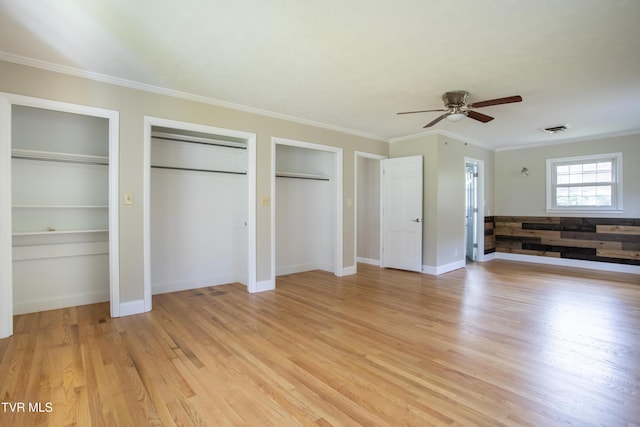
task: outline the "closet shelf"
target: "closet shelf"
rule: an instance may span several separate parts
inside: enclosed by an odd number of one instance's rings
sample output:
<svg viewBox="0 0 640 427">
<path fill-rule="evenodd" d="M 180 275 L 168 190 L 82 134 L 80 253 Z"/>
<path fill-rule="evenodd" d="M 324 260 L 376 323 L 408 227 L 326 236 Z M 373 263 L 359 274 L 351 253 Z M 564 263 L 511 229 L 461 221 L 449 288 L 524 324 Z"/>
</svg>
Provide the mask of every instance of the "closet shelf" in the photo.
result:
<svg viewBox="0 0 640 427">
<path fill-rule="evenodd" d="M 293 172 L 276 172 L 276 177 L 283 178 L 304 179 L 308 180 L 312 180 L 329 181 L 330 177 L 326 175 L 314 174 L 301 173 Z"/>
<path fill-rule="evenodd" d="M 90 164 L 99 165 L 109 165 L 109 158 L 105 156 L 101 156 L 82 154 L 55 152 L 23 149 L 13 148 L 12 151 L 12 158 L 16 159 L 31 160 L 48 161 L 70 163 Z"/>
<path fill-rule="evenodd" d="M 67 230 L 45 231 L 40 231 L 18 232 L 13 232 L 12 235 L 15 236 L 27 236 L 50 235 L 74 234 L 91 233 L 101 233 L 108 232 L 108 229 L 86 229 L 84 230 Z"/>
</svg>

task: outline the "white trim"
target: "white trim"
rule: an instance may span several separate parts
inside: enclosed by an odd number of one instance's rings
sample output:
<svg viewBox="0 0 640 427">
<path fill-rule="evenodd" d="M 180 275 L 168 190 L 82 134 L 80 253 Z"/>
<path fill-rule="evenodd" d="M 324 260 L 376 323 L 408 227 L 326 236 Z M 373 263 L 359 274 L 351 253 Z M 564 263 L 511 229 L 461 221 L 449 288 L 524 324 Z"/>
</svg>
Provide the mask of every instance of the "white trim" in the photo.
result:
<svg viewBox="0 0 640 427">
<path fill-rule="evenodd" d="M 144 273 L 144 311 L 150 311 L 152 307 L 152 301 L 150 239 L 150 201 L 151 131 L 153 126 L 165 127 L 237 138 L 246 140 L 247 146 L 248 163 L 247 168 L 247 190 L 248 194 L 247 231 L 248 236 L 247 291 L 251 293 L 257 292 L 256 274 L 257 250 L 256 225 L 256 148 L 257 138 L 255 133 L 229 129 L 194 123 L 148 116 L 144 116 L 143 164 L 143 207 Z"/>
<path fill-rule="evenodd" d="M 103 74 L 60 65 L 15 55 L 0 52 L 0 60 L 64 74 L 109 84 L 186 100 L 273 118 L 307 125 L 384 142 L 388 142 L 387 138 L 365 132 L 324 123 L 289 115 L 228 102 L 190 93 L 115 77 Z"/>
<path fill-rule="evenodd" d="M 491 252 L 493 253 L 485 254 L 484 254 L 481 260 L 478 261 L 482 262 L 487 262 L 496 259 L 496 252 Z"/>
<path fill-rule="evenodd" d="M 564 258 L 558 258 L 530 255 L 516 254 L 501 252 L 495 252 L 495 259 L 499 259 L 524 262 L 579 268 L 614 272 L 625 273 L 640 274 L 640 266 L 594 261 L 579 260 Z"/>
<path fill-rule="evenodd" d="M 109 233 L 110 311 L 112 317 L 118 317 L 120 304 L 119 297 L 119 199 L 118 195 L 119 187 L 119 112 L 106 109 L 8 93 L 0 93 L 3 120 L 9 120 L 1 127 L 5 130 L 0 136 L 0 162 L 3 166 L 0 175 L 0 200 L 11 200 L 11 105 L 16 105 L 96 117 L 107 119 L 109 124 L 109 225 L 111 232 Z M 13 315 L 12 280 L 11 203 L 1 203 L 6 208 L 0 211 L 0 221 L 5 227 L 0 226 L 0 267 L 2 271 L 0 275 L 0 300 L 5 301 L 4 304 L 0 303 L 0 337 L 12 332 L 12 319 L 6 320 Z"/>
<path fill-rule="evenodd" d="M 212 277 L 191 281 L 159 284 L 155 284 L 152 290 L 152 295 L 155 295 L 188 290 L 196 289 L 213 286 L 225 285 L 234 282 L 236 278 L 224 276 L 219 276 L 217 277 Z"/>
<path fill-rule="evenodd" d="M 92 293 L 83 293 L 75 295 L 55 298 L 35 298 L 20 302 L 14 304 L 13 309 L 14 315 L 17 315 L 52 310 L 68 307 L 99 303 L 109 301 L 110 296 L 109 292 L 96 292 Z"/>
<path fill-rule="evenodd" d="M 316 270 L 320 270 L 332 273 L 337 276 L 341 276 L 335 271 L 333 266 L 326 264 L 299 264 L 297 265 L 293 265 L 283 266 L 279 267 L 276 271 L 276 276 L 280 276 Z"/>
<path fill-rule="evenodd" d="M 275 186 L 276 168 L 276 145 L 284 145 L 328 152 L 335 154 L 335 193 L 336 201 L 335 260 L 333 271 L 336 276 L 341 276 L 343 271 L 343 243 L 344 245 L 343 227 L 343 148 L 332 146 L 295 140 L 279 137 L 271 137 L 271 193 L 270 195 L 271 203 L 271 279 L 275 284 L 276 270 L 275 214 L 276 200 Z"/>
<path fill-rule="evenodd" d="M 144 313 L 145 311 L 145 301 L 142 299 L 138 300 L 135 300 L 121 303 L 119 309 L 121 317 L 126 316 Z"/>
<path fill-rule="evenodd" d="M 0 95 L 0 339 L 13 335 L 13 300 L 12 257 L 12 221 L 11 192 L 12 188 L 11 177 L 11 104 L 6 97 Z"/>
<path fill-rule="evenodd" d="M 345 276 L 352 275 L 357 273 L 357 266 L 355 265 L 347 267 L 345 267 L 343 268 L 341 274 L 338 276 Z"/>
<path fill-rule="evenodd" d="M 380 267 L 381 265 L 381 263 L 379 259 L 374 259 L 359 257 L 357 257 L 357 262 L 360 263 L 376 266 Z"/>
<path fill-rule="evenodd" d="M 466 264 L 466 259 L 455 261 L 451 263 L 439 266 L 432 266 L 422 265 L 422 272 L 425 274 L 435 275 L 439 275 L 463 268 L 464 268 Z"/>
<path fill-rule="evenodd" d="M 353 209 L 353 213 L 354 221 L 353 225 L 354 229 L 354 243 L 353 245 L 354 251 L 353 255 L 356 262 L 354 263 L 355 273 L 357 273 L 357 263 L 361 262 L 357 255 L 358 253 L 358 208 L 359 190 L 358 185 L 358 162 L 359 158 L 364 158 L 372 160 L 377 160 L 379 163 L 379 168 L 382 169 L 381 160 L 387 159 L 387 156 L 358 151 L 354 151 L 354 186 Z M 382 178 L 380 174 L 380 182 L 378 183 L 380 192 L 380 202 L 379 211 L 380 219 L 382 216 Z M 379 243 L 380 255 L 382 251 L 382 237 L 380 233 Z M 376 260 L 376 265 L 380 266 L 380 260 Z"/>
<path fill-rule="evenodd" d="M 270 291 L 275 289 L 275 282 L 272 280 L 267 280 L 263 281 L 259 281 L 256 283 L 256 287 L 255 292 L 261 292 Z"/>
</svg>

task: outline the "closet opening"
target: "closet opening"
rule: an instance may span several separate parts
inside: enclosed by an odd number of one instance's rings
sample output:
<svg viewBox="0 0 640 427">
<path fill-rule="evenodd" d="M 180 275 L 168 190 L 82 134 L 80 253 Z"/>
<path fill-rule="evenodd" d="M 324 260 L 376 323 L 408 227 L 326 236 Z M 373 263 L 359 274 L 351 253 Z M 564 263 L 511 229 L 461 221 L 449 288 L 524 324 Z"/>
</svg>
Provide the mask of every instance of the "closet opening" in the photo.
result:
<svg viewBox="0 0 640 427">
<path fill-rule="evenodd" d="M 342 149 L 317 144 L 274 138 L 273 149 L 272 220 L 272 232 L 273 240 L 272 261 L 273 283 L 276 276 L 318 269 L 328 271 L 339 276 L 343 275 L 342 244 Z"/>
<path fill-rule="evenodd" d="M 12 335 L 12 315 L 49 310 L 107 301 L 111 301 L 111 316 L 119 317 L 118 212 L 118 112 L 9 94 L 2 96 L 2 127 L 7 130 L 0 139 L 0 157 L 3 163 L 0 175 L 0 193 L 2 200 L 0 235 L 0 301 L 0 337 Z"/>
<path fill-rule="evenodd" d="M 250 292 L 255 292 L 255 135 L 242 132 L 185 123 L 147 118 L 147 161 L 145 185 L 147 195 L 145 221 L 145 311 L 151 310 L 151 295 L 237 282 L 244 284 Z"/>
</svg>

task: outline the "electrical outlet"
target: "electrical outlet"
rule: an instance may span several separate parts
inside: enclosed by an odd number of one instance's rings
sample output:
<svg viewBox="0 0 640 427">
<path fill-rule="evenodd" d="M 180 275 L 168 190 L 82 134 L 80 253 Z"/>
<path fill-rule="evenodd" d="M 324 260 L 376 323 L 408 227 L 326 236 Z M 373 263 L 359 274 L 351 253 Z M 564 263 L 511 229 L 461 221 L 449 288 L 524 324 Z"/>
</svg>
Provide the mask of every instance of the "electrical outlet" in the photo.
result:
<svg viewBox="0 0 640 427">
<path fill-rule="evenodd" d="M 261 202 L 261 206 L 265 207 L 269 207 L 270 205 L 270 197 L 268 196 L 263 196 Z"/>
</svg>

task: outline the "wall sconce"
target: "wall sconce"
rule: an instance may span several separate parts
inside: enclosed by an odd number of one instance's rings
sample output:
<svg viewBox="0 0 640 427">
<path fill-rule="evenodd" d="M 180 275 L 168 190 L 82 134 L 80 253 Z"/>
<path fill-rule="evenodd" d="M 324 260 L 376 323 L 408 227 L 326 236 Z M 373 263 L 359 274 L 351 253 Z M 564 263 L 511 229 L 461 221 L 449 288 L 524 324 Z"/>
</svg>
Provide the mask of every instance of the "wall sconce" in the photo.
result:
<svg viewBox="0 0 640 427">
<path fill-rule="evenodd" d="M 520 173 L 523 176 L 528 177 L 529 175 L 529 171 L 527 167 L 523 167 Z"/>
</svg>

